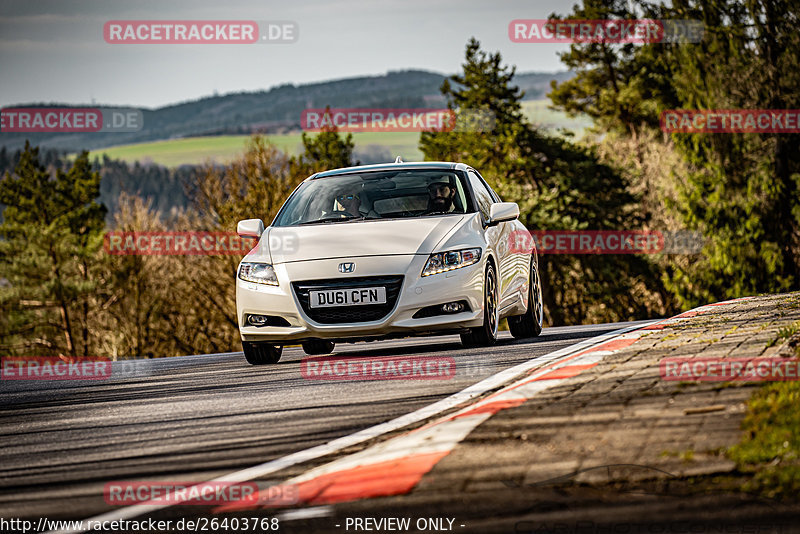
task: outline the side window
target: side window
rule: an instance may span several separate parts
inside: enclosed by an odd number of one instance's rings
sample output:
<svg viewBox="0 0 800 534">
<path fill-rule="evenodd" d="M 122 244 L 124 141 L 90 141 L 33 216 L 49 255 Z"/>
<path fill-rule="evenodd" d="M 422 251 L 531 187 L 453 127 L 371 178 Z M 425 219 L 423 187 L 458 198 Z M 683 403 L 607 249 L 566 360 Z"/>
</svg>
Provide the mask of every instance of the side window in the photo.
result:
<svg viewBox="0 0 800 534">
<path fill-rule="evenodd" d="M 485 219 L 488 219 L 491 206 L 495 201 L 488 187 L 478 175 L 474 171 L 470 170 L 468 173 L 470 185 L 474 193 L 479 208 Z"/>
</svg>

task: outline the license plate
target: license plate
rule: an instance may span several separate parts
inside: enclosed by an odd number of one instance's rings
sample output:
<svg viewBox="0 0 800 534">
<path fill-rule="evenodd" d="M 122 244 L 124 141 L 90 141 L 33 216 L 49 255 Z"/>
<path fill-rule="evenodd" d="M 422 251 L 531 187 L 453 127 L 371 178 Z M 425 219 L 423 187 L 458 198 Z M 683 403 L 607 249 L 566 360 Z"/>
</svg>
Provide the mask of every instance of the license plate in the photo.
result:
<svg viewBox="0 0 800 534">
<path fill-rule="evenodd" d="M 310 291 L 310 308 L 333 307 L 359 305 L 382 304 L 386 304 L 386 291 L 385 287 L 372 287 L 370 288 L 357 288 L 330 290 L 314 291 Z"/>
</svg>

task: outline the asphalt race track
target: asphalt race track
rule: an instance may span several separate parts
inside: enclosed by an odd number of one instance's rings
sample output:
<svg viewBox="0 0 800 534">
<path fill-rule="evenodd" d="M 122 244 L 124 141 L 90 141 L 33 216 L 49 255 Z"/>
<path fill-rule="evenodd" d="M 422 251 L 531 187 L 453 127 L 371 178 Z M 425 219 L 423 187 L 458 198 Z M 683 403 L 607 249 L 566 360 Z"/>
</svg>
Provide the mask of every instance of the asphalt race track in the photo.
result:
<svg viewBox="0 0 800 534">
<path fill-rule="evenodd" d="M 107 380 L 45 380 L 3 381 L 0 385 L 0 517 L 66 519 L 84 519 L 116 509 L 103 501 L 103 484 L 112 481 L 205 481 L 314 447 L 423 408 L 505 369 L 584 340 L 638 323 L 546 328 L 538 339 L 515 341 L 504 331 L 499 344 L 491 349 L 464 349 L 456 336 L 338 345 L 334 354 L 360 357 L 395 356 L 453 357 L 456 363 L 455 377 L 445 380 L 311 380 L 301 376 L 302 349 L 286 348 L 281 363 L 271 366 L 249 366 L 240 353 L 193 356 L 127 362 Z M 183 506 L 180 516 L 208 514 L 206 509 Z"/>
</svg>

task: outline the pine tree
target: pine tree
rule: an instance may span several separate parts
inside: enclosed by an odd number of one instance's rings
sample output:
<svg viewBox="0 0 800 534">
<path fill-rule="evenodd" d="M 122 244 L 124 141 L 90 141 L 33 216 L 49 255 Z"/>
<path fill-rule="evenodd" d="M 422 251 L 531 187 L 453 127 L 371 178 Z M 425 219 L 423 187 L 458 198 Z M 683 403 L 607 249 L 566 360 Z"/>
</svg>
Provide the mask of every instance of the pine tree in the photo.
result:
<svg viewBox="0 0 800 534">
<path fill-rule="evenodd" d="M 579 74 L 569 82 L 556 86 L 550 96 L 564 111 L 589 113 L 603 132 L 621 132 L 635 135 L 638 128 L 658 129 L 660 112 L 670 109 L 800 109 L 800 38 L 796 30 L 798 0 L 756 0 L 748 3 L 731 0 L 680 0 L 668 5 L 638 2 L 642 15 L 657 19 L 700 20 L 704 25 L 704 39 L 695 43 L 656 43 L 633 47 L 608 47 L 596 44 L 575 44 L 561 59 Z M 668 266 L 663 280 L 683 308 L 707 302 L 763 292 L 777 292 L 798 287 L 800 277 L 800 135 L 764 133 L 674 133 L 665 142 L 665 150 L 676 148 L 691 170 L 675 178 L 680 195 L 678 201 L 667 206 L 686 229 L 702 232 L 706 245 L 692 262 L 677 261 Z M 590 18 L 586 14 L 624 14 L 619 0 L 591 0 L 576 8 L 571 18 Z"/>
<path fill-rule="evenodd" d="M 91 272 L 97 261 L 96 255 L 101 245 L 104 225 L 105 207 L 95 201 L 99 194 L 100 175 L 92 171 L 86 151 L 79 155 L 67 171 L 57 169 L 54 174 L 40 162 L 38 149 L 27 144 L 13 173 L 7 172 L 0 182 L 0 203 L 5 205 L 4 220 L 0 227 L 0 279 L 5 279 L 4 287 L 0 288 L 0 304 L 8 317 L 2 336 L 2 345 L 6 350 L 35 355 L 89 355 L 92 348 L 90 317 L 92 311 L 91 300 L 97 283 Z"/>
<path fill-rule="evenodd" d="M 457 115 L 465 110 L 491 110 L 496 120 L 491 131 L 423 132 L 419 146 L 427 159 L 464 162 L 476 168 L 505 200 L 517 202 L 521 209 L 520 220 L 531 230 L 621 230 L 638 229 L 643 222 L 633 214 L 636 198 L 627 191 L 626 184 L 615 170 L 601 163 L 593 149 L 541 133 L 528 123 L 521 111 L 522 92 L 512 85 L 514 68 L 503 66 L 500 54 L 483 52 L 474 38 L 467 45 L 463 72 L 443 84 L 442 92 Z M 657 275 L 646 259 L 629 255 L 547 255 L 539 259 L 547 315 L 551 324 L 571 324 L 642 317 L 659 311 L 651 311 L 652 293 L 662 291 Z M 642 293 L 651 295 L 642 299 Z"/>
</svg>

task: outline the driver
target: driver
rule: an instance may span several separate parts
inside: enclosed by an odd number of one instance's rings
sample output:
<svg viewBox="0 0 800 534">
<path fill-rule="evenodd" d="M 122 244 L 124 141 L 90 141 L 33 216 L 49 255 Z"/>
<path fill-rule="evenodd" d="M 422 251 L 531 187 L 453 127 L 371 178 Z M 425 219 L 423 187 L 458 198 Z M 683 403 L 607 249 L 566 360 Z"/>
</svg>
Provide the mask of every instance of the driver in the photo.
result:
<svg viewBox="0 0 800 534">
<path fill-rule="evenodd" d="M 447 177 L 442 177 L 435 180 L 428 185 L 429 200 L 427 210 L 423 213 L 428 214 L 441 212 L 442 213 L 451 213 L 454 209 L 454 200 L 456 189 Z"/>
</svg>

